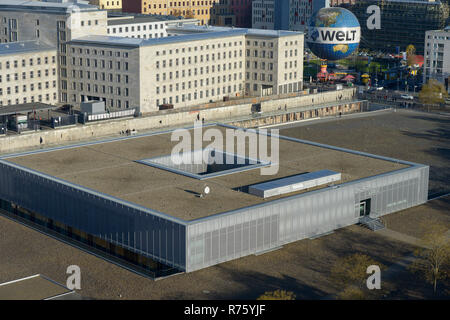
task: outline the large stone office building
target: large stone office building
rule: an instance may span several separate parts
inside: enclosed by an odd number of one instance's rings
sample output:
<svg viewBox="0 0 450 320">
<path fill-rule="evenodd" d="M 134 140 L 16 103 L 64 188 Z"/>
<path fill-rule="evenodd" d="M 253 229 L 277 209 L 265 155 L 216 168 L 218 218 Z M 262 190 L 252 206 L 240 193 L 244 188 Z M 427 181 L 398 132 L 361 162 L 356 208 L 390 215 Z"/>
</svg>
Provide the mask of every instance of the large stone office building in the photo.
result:
<svg viewBox="0 0 450 320">
<path fill-rule="evenodd" d="M 160 23 L 142 16 L 108 17 L 107 12 L 90 5 L 79 3 L 58 3 L 48 2 L 0 0 L 0 19 L 3 24 L 3 42 L 18 42 L 35 40 L 42 44 L 54 47 L 57 52 L 57 103 L 75 105 L 88 100 L 104 100 L 109 110 L 140 106 L 141 113 L 157 111 L 161 105 L 170 104 L 177 108 L 241 97 L 293 93 L 302 90 L 303 56 L 303 33 L 270 31 L 221 27 L 197 26 L 197 20 L 164 20 Z M 159 35 L 148 33 L 149 23 L 159 25 Z"/>
<path fill-rule="evenodd" d="M 24 41 L 13 43 L 4 43 L 0 44 L 0 106 L 36 102 L 44 102 L 48 104 L 58 103 L 56 50 L 54 47 L 35 41 Z"/>
<path fill-rule="evenodd" d="M 156 111 L 162 104 L 170 104 L 176 108 L 223 100 L 225 98 L 291 93 L 302 90 L 303 50 L 303 34 L 292 32 L 263 31 L 248 29 L 187 26 L 171 28 L 169 32 L 174 36 L 155 39 L 140 39 L 100 36 L 87 36 L 72 40 L 68 45 L 70 83 L 68 83 L 67 94 L 70 104 L 78 104 L 86 100 L 104 100 L 108 108 L 123 108 L 139 106 L 142 113 Z"/>
</svg>

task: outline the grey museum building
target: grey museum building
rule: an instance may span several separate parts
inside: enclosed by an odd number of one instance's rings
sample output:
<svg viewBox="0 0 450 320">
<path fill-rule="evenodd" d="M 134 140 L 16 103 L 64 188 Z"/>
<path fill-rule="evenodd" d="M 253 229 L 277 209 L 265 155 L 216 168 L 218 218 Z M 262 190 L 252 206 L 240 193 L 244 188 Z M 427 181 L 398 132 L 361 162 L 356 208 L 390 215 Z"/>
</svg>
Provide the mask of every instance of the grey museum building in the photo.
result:
<svg viewBox="0 0 450 320">
<path fill-rule="evenodd" d="M 204 141 L 201 150 L 195 150 L 191 153 L 204 152 L 240 160 L 238 164 L 182 166 L 171 162 L 171 153 L 176 143 L 171 140 L 172 131 L 142 134 L 86 143 L 11 154 L 0 157 L 0 213 L 122 266 L 152 277 L 156 277 L 178 272 L 190 272 L 249 255 L 263 253 L 298 240 L 317 237 L 353 224 L 377 222 L 381 216 L 425 203 L 428 195 L 429 166 L 282 136 L 276 136 L 257 131 L 235 128 L 220 123 L 203 127 L 222 132 L 232 129 L 244 135 L 253 132 L 264 135 L 270 148 L 272 140 L 279 138 L 278 172 L 273 175 L 261 175 L 262 167 L 270 165 L 270 158 L 247 158 L 249 139 L 244 139 L 246 154 L 211 149 Z M 205 193 L 206 185 L 211 192 Z"/>
</svg>

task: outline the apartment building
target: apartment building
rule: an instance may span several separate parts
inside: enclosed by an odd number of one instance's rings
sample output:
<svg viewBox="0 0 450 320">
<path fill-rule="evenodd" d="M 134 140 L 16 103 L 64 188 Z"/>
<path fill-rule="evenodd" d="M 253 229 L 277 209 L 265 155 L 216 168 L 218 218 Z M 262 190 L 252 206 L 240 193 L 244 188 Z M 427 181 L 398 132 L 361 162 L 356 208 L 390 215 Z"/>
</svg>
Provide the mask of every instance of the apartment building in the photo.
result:
<svg viewBox="0 0 450 320">
<path fill-rule="evenodd" d="M 423 77 L 424 84 L 430 79 L 434 79 L 445 84 L 447 90 L 450 94 L 450 87 L 449 83 L 450 79 L 450 26 L 442 30 L 427 31 L 425 37 L 425 58 Z"/>
<path fill-rule="evenodd" d="M 226 26 L 230 27 L 232 26 L 236 26 L 236 15 L 231 12 L 231 8 L 230 7 L 227 0 L 221 0 L 216 3 L 212 6 L 211 11 L 210 24 L 216 26 Z"/>
<path fill-rule="evenodd" d="M 200 1 L 196 0 L 174 1 L 160 0 L 128 0 L 123 2 L 122 9 L 123 12 L 138 13 L 145 14 L 166 15 L 183 16 L 181 17 L 198 19 L 202 25 L 211 24 L 211 15 L 213 14 L 214 6 L 220 2 L 220 0 L 204 0 Z"/>
<path fill-rule="evenodd" d="M 275 17 L 274 13 L 275 9 L 275 0 L 254 0 L 252 4 L 252 28 L 262 29 L 275 30 Z"/>
<path fill-rule="evenodd" d="M 4 106 L 18 104 L 33 102 L 44 102 L 48 104 L 53 104 L 58 102 L 57 71 L 57 55 L 56 48 L 45 44 L 39 41 L 36 40 L 11 43 L 4 43 L 0 44 L 0 106 Z"/>
<path fill-rule="evenodd" d="M 187 18 L 191 18 L 198 19 L 201 25 L 237 26 L 238 27 L 251 27 L 251 14 L 252 0 L 198 0 L 173 1 L 163 0 L 128 0 L 123 2 L 122 11 L 125 12 L 147 14 L 181 16 Z"/>
<path fill-rule="evenodd" d="M 252 9 L 252 0 L 220 0 L 212 6 L 211 13 L 211 24 L 218 26 L 252 27 L 251 21 Z"/>
<path fill-rule="evenodd" d="M 240 27 L 246 27 L 251 28 L 252 26 L 251 20 L 252 14 L 252 0 L 224 0 L 228 3 L 229 7 L 230 13 L 234 15 L 236 21 L 235 26 Z"/>
<path fill-rule="evenodd" d="M 335 6 L 341 6 L 352 5 L 356 3 L 358 1 L 356 0 L 330 0 L 330 6 L 334 7 Z"/>
<path fill-rule="evenodd" d="M 112 16 L 108 17 L 108 23 L 107 31 L 108 35 L 147 39 L 164 37 L 168 36 L 167 28 L 173 26 L 194 25 L 198 25 L 199 21 L 196 19 L 176 19 L 172 16 L 139 15 L 120 15 L 116 16 Z"/>
<path fill-rule="evenodd" d="M 313 13 L 322 8 L 330 6 L 330 0 L 258 0 L 254 0 L 252 4 L 252 27 L 260 29 L 290 30 L 297 31 L 306 31 Z"/>
<path fill-rule="evenodd" d="M 225 98 L 289 93 L 302 90 L 303 56 L 303 33 L 254 30 L 252 29 L 201 27 L 190 26 L 173 28 L 169 31 L 175 36 L 155 39 L 138 39 L 98 36 L 88 36 L 72 40 L 67 47 L 70 58 L 68 69 L 71 79 L 67 89 L 70 104 L 78 104 L 86 100 L 104 100 L 108 108 L 123 108 L 140 106 L 142 113 L 156 111 L 162 104 L 171 104 L 176 108 L 223 100 Z"/>
<path fill-rule="evenodd" d="M 120 11 L 122 8 L 122 0 L 90 0 L 89 3 L 90 4 L 97 6 L 99 9 L 112 10 L 116 11 L 114 10 Z"/>
</svg>

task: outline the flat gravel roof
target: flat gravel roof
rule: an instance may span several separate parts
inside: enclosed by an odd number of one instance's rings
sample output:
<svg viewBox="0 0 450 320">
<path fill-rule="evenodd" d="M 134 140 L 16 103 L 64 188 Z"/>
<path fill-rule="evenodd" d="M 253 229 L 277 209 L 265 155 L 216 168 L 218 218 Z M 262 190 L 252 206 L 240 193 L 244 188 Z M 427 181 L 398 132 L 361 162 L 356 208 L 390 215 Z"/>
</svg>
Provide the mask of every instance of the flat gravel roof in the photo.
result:
<svg viewBox="0 0 450 320">
<path fill-rule="evenodd" d="M 191 220 L 266 202 L 261 198 L 242 191 L 248 186 L 294 175 L 322 170 L 333 170 L 342 174 L 342 179 L 335 185 L 408 167 L 407 165 L 375 158 L 284 139 L 279 139 L 279 171 L 274 175 L 261 175 L 260 168 L 212 178 L 203 181 L 136 162 L 136 161 L 171 154 L 173 148 L 178 142 L 171 141 L 171 132 L 117 139 L 107 142 L 88 143 L 77 147 L 64 147 L 54 151 L 43 151 L 7 158 L 6 160 L 51 176 L 95 190 L 185 220 Z M 325 187 L 326 185 L 312 189 L 304 190 L 273 197 L 269 200 L 273 200 Z M 198 197 L 204 188 L 206 183 L 210 187 L 211 193 L 203 198 Z M 225 135 L 226 128 L 221 126 L 203 127 L 203 132 L 209 128 L 218 129 Z M 211 142 L 203 142 L 203 148 L 207 147 Z M 270 136 L 267 145 L 271 146 Z M 259 157 L 260 160 L 272 160 Z M 245 152 L 248 154 L 248 144 Z"/>
<path fill-rule="evenodd" d="M 5 43 L 0 43 L 0 55 L 14 55 L 19 53 L 32 52 L 37 52 L 54 50 L 56 55 L 56 47 L 47 44 L 41 41 L 35 40 L 28 41 L 13 42 Z"/>
<path fill-rule="evenodd" d="M 38 102 L 33 102 L 35 103 L 27 103 L 23 104 L 11 105 L 3 107 L 0 107 L 0 116 L 11 115 L 15 114 L 26 113 L 35 111 L 50 110 L 54 110 L 58 108 L 57 106 L 47 104 Z"/>
</svg>

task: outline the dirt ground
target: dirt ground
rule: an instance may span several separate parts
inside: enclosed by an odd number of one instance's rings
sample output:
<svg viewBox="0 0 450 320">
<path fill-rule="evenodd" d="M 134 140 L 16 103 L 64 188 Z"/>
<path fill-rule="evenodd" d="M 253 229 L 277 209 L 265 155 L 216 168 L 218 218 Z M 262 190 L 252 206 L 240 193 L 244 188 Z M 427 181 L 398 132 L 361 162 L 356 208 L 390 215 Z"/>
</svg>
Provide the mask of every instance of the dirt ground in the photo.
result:
<svg viewBox="0 0 450 320">
<path fill-rule="evenodd" d="M 295 292 L 298 299 L 319 299 L 335 293 L 339 290 L 328 277 L 333 264 L 338 257 L 355 252 L 369 253 L 374 259 L 388 265 L 410 252 L 412 248 L 400 242 L 388 241 L 370 231 L 358 226 L 353 226 L 319 239 L 299 241 L 288 245 L 279 250 L 258 256 L 253 255 L 187 274 L 181 274 L 157 281 L 145 278 L 84 252 L 0 216 L 0 251 L 3 258 L 0 262 L 0 283 L 39 273 L 65 285 L 67 279 L 66 268 L 73 263 L 81 267 L 81 290 L 77 291 L 85 298 L 96 299 L 119 299 L 119 294 L 124 299 L 255 299 L 266 291 L 281 288 Z"/>
<path fill-rule="evenodd" d="M 289 244 L 278 250 L 257 256 L 253 255 L 187 274 L 180 274 L 156 281 L 143 277 L 21 225 L 6 218 L 0 217 L 0 251 L 2 257 L 8 257 L 0 260 L 0 283 L 39 273 L 65 285 L 67 277 L 65 268 L 76 263 L 81 268 L 81 290 L 76 291 L 87 299 L 255 299 L 266 291 L 276 290 L 280 288 L 295 292 L 297 299 L 331 299 L 341 289 L 329 275 L 338 258 L 356 253 L 367 254 L 376 261 L 388 267 L 403 257 L 411 255 L 415 247 L 405 243 L 390 239 L 359 226 L 353 226 L 339 230 L 332 234 L 313 240 L 304 240 Z M 406 270 L 400 270 L 395 277 L 395 281 L 387 279 L 383 286 L 389 288 L 387 299 L 420 299 L 432 297 L 431 287 L 422 279 Z M 435 206 L 434 201 L 411 209 L 421 220 Z M 394 219 L 400 219 L 408 210 L 393 215 Z M 447 283 L 444 289 L 450 290 Z"/>
<path fill-rule="evenodd" d="M 422 206 L 415 207 L 392 214 L 384 216 L 383 220 L 388 228 L 420 239 L 424 234 L 425 230 L 427 224 L 434 223 L 444 226 L 448 229 L 450 229 L 450 197 L 445 198 L 441 198 L 437 200 L 430 201 L 426 207 Z"/>
</svg>

